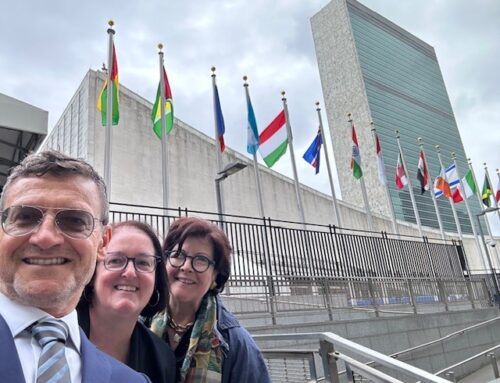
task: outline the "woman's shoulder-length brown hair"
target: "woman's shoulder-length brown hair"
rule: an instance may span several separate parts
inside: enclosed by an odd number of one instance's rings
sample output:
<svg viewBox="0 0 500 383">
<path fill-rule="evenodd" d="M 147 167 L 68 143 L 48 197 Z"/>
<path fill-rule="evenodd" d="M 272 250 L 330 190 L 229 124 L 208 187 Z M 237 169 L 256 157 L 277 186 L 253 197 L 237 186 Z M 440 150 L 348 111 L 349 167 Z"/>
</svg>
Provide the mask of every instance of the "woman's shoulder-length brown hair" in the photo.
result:
<svg viewBox="0 0 500 383">
<path fill-rule="evenodd" d="M 230 243 L 225 233 L 216 225 L 204 219 L 196 217 L 180 217 L 171 224 L 163 245 L 163 252 L 170 251 L 176 246 L 181 247 L 185 240 L 190 237 L 195 238 L 205 238 L 210 241 L 213 247 L 215 266 L 215 270 L 217 271 L 215 293 L 222 292 L 226 282 L 230 276 L 231 266 L 231 248 Z"/>
</svg>

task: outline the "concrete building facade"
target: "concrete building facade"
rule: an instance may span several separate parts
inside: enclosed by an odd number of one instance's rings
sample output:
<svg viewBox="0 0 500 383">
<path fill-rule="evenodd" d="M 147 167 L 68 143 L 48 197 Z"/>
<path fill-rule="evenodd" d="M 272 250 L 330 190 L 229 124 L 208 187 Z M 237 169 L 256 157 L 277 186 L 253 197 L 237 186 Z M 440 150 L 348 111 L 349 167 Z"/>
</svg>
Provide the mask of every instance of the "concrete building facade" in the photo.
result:
<svg viewBox="0 0 500 383">
<path fill-rule="evenodd" d="M 162 207 L 161 152 L 161 143 L 152 131 L 151 116 L 152 104 L 121 84 L 120 91 L 120 124 L 113 128 L 111 186 L 111 202 Z M 214 179 L 216 174 L 215 141 L 176 118 L 168 146 L 169 204 L 172 209 L 183 208 L 202 211 L 216 212 L 216 199 Z M 104 74 L 90 70 L 85 77 L 60 118 L 42 145 L 42 149 L 53 148 L 87 160 L 103 174 L 105 127 L 101 126 L 101 117 L 96 108 L 96 101 L 104 80 Z M 250 158 L 227 147 L 222 157 L 224 164 L 234 161 L 244 162 L 248 167 L 223 181 L 225 213 L 230 214 L 258 217 L 258 203 L 255 185 L 253 162 Z M 264 200 L 265 216 L 280 220 L 299 221 L 299 214 L 296 206 L 293 180 L 259 164 Z M 331 197 L 301 184 L 301 190 L 307 223 L 333 224 Z M 366 216 L 361 208 L 345 201 L 338 201 L 345 228 L 368 230 Z M 483 269 L 476 245 L 469 236 L 464 243 L 470 269 Z M 388 218 L 375 213 L 374 220 L 376 231 L 392 232 L 392 225 Z M 414 225 L 400 222 L 399 229 L 401 234 L 419 236 L 418 231 Z M 439 238 L 439 232 L 429 228 L 424 234 L 430 237 Z M 459 239 L 452 235 L 451 239 Z"/>
<path fill-rule="evenodd" d="M 31 151 L 37 149 L 47 134 L 48 122 L 48 112 L 29 104 L 6 95 L 0 93 L 0 193 L 1 193 L 10 169 L 15 166 Z"/>
<path fill-rule="evenodd" d="M 416 177 L 419 152 L 418 137 L 422 138 L 432 180 L 440 173 L 440 166 L 435 145 L 439 145 L 445 167 L 452 164 L 452 153 L 456 154 L 459 173 L 463 177 L 468 169 L 466 156 L 434 48 L 355 0 L 333 0 L 311 18 L 312 28 L 328 121 L 330 129 L 343 199 L 358 206 L 363 206 L 359 182 L 352 177 L 348 167 L 352 151 L 351 147 L 350 126 L 347 122 L 347 113 L 351 113 L 357 130 L 365 181 L 370 198 L 371 210 L 390 217 L 390 211 L 384 188 L 378 180 L 374 141 L 369 123 L 373 121 L 381 142 L 392 203 L 398 220 L 416 223 L 408 188 L 399 191 L 394 181 L 396 165 L 399 151 L 395 131 L 400 130 L 401 143 L 421 220 L 423 226 L 439 228 L 436 212 L 429 191 L 421 196 L 419 183 Z M 437 200 L 445 232 L 458 232 L 449 201 L 442 197 Z M 456 205 L 462 231 L 466 233 L 472 233 L 471 224 L 465 207 L 463 203 Z M 473 214 L 481 212 L 477 199 L 471 197 L 469 201 Z"/>
</svg>

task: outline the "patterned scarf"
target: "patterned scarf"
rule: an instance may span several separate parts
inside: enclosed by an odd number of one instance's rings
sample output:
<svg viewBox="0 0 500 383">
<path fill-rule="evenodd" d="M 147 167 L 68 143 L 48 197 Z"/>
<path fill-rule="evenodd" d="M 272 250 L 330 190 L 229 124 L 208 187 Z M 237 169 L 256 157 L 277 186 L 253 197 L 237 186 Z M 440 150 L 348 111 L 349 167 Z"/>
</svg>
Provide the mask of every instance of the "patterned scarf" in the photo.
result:
<svg viewBox="0 0 500 383">
<path fill-rule="evenodd" d="M 217 315 L 217 306 L 215 296 L 209 292 L 205 296 L 202 302 L 193 326 L 187 352 L 182 365 L 180 373 L 180 382 L 185 383 L 221 383 L 223 353 L 219 338 L 214 331 L 216 325 Z M 154 333 L 163 338 L 165 336 L 168 320 L 166 312 L 155 317 L 152 322 L 151 329 Z"/>
</svg>

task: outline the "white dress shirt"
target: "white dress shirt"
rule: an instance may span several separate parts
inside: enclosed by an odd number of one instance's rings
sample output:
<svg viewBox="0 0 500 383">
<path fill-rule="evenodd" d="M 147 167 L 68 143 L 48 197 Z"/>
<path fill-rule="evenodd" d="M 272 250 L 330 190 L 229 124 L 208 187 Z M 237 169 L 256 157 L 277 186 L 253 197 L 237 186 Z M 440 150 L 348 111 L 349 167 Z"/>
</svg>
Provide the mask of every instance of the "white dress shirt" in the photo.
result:
<svg viewBox="0 0 500 383">
<path fill-rule="evenodd" d="M 27 383 L 35 383 L 39 356 L 41 352 L 41 348 L 38 343 L 26 329 L 39 320 L 53 317 L 44 311 L 37 308 L 23 305 L 10 299 L 0 292 L 0 312 L 7 324 L 12 334 L 21 364 L 25 379 Z M 81 383 L 82 369 L 82 365 L 80 353 L 80 333 L 76 311 L 74 309 L 71 313 L 61 318 L 55 318 L 65 322 L 69 329 L 69 338 L 66 343 L 65 353 L 70 369 L 71 383 Z"/>
</svg>

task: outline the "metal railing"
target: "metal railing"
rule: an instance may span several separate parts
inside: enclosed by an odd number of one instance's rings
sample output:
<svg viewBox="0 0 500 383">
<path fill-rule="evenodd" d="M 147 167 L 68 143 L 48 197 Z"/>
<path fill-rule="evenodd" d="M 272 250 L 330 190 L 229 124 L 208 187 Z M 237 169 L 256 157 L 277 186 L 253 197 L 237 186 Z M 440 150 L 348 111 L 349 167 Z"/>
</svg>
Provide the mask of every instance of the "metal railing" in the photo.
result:
<svg viewBox="0 0 500 383">
<path fill-rule="evenodd" d="M 421 382 L 448 383 L 450 381 L 376 351 L 329 332 L 317 333 L 282 334 L 266 335 L 255 335 L 254 338 L 258 341 L 271 341 L 275 342 L 284 341 L 301 341 L 305 340 L 310 341 L 314 340 L 319 342 L 319 354 L 321 358 L 321 365 L 324 376 L 322 380 L 328 383 L 340 383 L 341 377 L 339 373 L 340 367 L 345 367 L 348 382 L 354 382 L 354 374 L 373 381 L 382 383 L 389 382 L 404 382 L 401 379 L 409 378 Z M 376 362 L 378 366 L 384 366 L 386 373 L 366 365 L 363 361 L 366 360 L 372 360 Z M 279 381 L 279 377 L 273 378 L 273 381 Z"/>
<path fill-rule="evenodd" d="M 484 279 L 453 279 L 439 280 L 391 278 L 365 278 L 361 279 L 345 278 L 331 278 L 276 276 L 263 276 L 249 278 L 233 277 L 228 281 L 223 296 L 226 306 L 237 315 L 254 314 L 269 315 L 272 324 L 278 324 L 282 318 L 289 321 L 293 314 L 304 317 L 305 312 L 311 321 L 340 320 L 353 318 L 353 312 L 358 313 L 358 317 L 413 314 L 434 311 L 446 311 L 485 307 L 490 307 L 490 297 Z"/>
<path fill-rule="evenodd" d="M 455 382 L 456 382 L 455 369 L 473 361 L 475 361 L 480 358 L 485 357 L 488 359 L 488 363 L 492 365 L 491 366 L 495 378 L 500 378 L 500 375 L 497 362 L 495 351 L 500 348 L 500 344 L 490 348 L 466 359 L 460 362 L 456 363 L 441 370 L 435 373 L 436 376 L 443 375 Z"/>
<path fill-rule="evenodd" d="M 257 277 L 268 275 L 331 277 L 354 278 L 384 277 L 397 278 L 463 278 L 464 271 L 461 259 L 463 248 L 461 242 L 433 238 L 396 235 L 383 232 L 372 232 L 343 228 L 332 225 L 306 224 L 307 230 L 298 222 L 233 215 L 223 215 L 223 227 L 229 238 L 233 249 L 233 276 Z M 146 206 L 111 203 L 110 220 L 114 222 L 130 219 L 140 220 L 148 223 L 156 229 L 160 238 L 164 238 L 170 224 L 178 216 L 196 215 L 221 224 L 218 214 L 184 209 L 168 209 Z"/>
</svg>

